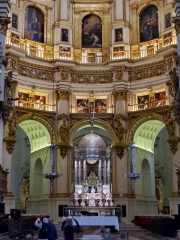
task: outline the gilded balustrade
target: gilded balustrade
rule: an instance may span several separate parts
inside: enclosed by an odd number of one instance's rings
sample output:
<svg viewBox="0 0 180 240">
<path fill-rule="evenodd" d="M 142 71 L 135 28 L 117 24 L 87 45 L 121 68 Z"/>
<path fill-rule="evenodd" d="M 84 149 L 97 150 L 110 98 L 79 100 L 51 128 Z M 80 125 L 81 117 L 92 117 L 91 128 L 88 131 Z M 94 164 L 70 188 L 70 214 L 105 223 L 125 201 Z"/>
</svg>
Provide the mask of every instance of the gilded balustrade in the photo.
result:
<svg viewBox="0 0 180 240">
<path fill-rule="evenodd" d="M 113 105 L 112 107 L 83 107 L 71 106 L 70 109 L 70 113 L 89 113 L 93 112 L 93 110 L 97 113 L 114 113 L 114 109 Z"/>
<path fill-rule="evenodd" d="M 19 100 L 18 99 L 17 104 L 16 106 L 20 107 L 25 108 L 36 110 L 53 111 L 51 112 L 56 111 L 55 105 L 46 104 L 42 103 L 38 103 L 30 101 Z"/>
<path fill-rule="evenodd" d="M 53 47 L 44 45 L 44 44 L 31 41 L 27 40 L 20 39 L 16 37 L 6 36 L 6 45 L 12 45 L 26 51 L 28 55 L 39 58 L 50 60 L 56 59 L 65 60 L 75 60 L 81 63 L 85 63 L 89 64 L 94 63 L 100 63 L 104 62 L 108 60 L 129 59 L 138 59 L 146 57 L 155 55 L 158 50 L 162 49 L 167 46 L 177 44 L 177 36 L 169 36 L 163 39 L 157 39 L 146 42 L 135 46 L 131 46 L 131 50 L 125 50 L 123 46 L 121 51 L 114 51 L 109 54 L 103 55 L 101 51 L 97 53 L 97 51 L 93 52 L 93 48 L 89 54 L 87 51 L 85 54 L 84 50 L 78 55 L 70 51 L 70 48 L 64 51 L 54 49 L 59 49 L 59 46 Z"/>
</svg>

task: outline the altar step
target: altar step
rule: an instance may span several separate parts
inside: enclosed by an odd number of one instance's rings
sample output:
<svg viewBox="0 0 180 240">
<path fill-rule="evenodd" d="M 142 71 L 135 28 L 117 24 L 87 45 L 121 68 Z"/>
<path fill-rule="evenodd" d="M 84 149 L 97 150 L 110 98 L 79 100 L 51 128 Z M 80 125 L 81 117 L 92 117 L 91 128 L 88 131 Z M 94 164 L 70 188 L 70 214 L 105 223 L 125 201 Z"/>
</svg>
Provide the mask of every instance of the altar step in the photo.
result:
<svg viewBox="0 0 180 240">
<path fill-rule="evenodd" d="M 146 231 L 146 229 L 144 229 L 139 226 L 133 224 L 129 224 L 121 223 L 123 224 L 119 224 L 119 228 L 121 232 L 122 230 L 127 231 L 132 231 L 137 232 L 135 231 L 142 232 Z"/>
</svg>

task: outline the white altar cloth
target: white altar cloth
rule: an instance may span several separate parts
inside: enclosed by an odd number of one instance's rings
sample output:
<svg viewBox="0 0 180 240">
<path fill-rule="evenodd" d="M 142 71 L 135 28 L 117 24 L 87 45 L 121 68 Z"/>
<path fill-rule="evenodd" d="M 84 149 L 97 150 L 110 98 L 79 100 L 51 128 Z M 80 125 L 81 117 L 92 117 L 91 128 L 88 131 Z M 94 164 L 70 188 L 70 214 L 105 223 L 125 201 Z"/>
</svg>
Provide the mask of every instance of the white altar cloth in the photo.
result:
<svg viewBox="0 0 180 240">
<path fill-rule="evenodd" d="M 76 218 L 77 220 L 78 221 L 80 226 L 114 226 L 116 230 L 120 231 L 119 230 L 119 226 L 118 219 L 116 216 L 102 216 L 104 217 L 98 216 L 94 216 L 80 217 L 75 216 L 75 220 Z M 73 225 L 76 225 L 74 221 L 73 220 Z"/>
</svg>

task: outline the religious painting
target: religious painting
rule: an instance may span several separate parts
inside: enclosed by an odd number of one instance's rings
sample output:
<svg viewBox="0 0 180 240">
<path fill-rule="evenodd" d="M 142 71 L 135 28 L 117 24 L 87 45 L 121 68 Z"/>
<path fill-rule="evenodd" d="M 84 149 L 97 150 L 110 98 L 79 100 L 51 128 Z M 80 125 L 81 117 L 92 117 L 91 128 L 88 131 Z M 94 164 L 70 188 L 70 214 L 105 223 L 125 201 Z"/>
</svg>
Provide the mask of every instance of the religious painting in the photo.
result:
<svg viewBox="0 0 180 240">
<path fill-rule="evenodd" d="M 69 47 L 64 47 L 60 46 L 60 57 L 66 57 L 70 58 L 71 56 L 71 48 Z"/>
<path fill-rule="evenodd" d="M 163 35 L 163 45 L 165 46 L 171 44 L 173 39 L 172 38 L 172 32 L 169 32 Z"/>
<path fill-rule="evenodd" d="M 44 17 L 42 13 L 36 8 L 31 6 L 30 6 L 26 8 L 25 21 L 25 39 L 26 39 L 37 42 L 44 43 Z"/>
<path fill-rule="evenodd" d="M 29 95 L 30 94 L 19 92 L 18 93 L 18 99 L 19 97 L 18 105 L 21 107 L 28 107 Z"/>
<path fill-rule="evenodd" d="M 82 23 L 82 48 L 102 48 L 102 23 L 100 17 L 99 17 L 96 15 L 89 15 L 85 17 L 84 16 Z"/>
<path fill-rule="evenodd" d="M 68 42 L 69 37 L 68 34 L 68 29 L 61 29 L 61 41 L 66 42 Z"/>
<path fill-rule="evenodd" d="M 88 99 L 77 99 L 77 112 L 80 113 L 87 113 L 88 111 L 88 101 L 89 103 Z"/>
<path fill-rule="evenodd" d="M 20 35 L 16 34 L 12 32 L 11 33 L 11 43 L 18 46 L 20 45 Z"/>
<path fill-rule="evenodd" d="M 144 9 L 144 10 L 140 16 L 140 42 L 144 42 L 159 38 L 158 21 L 158 10 L 156 6 L 152 5 L 148 7 Z"/>
<path fill-rule="evenodd" d="M 34 105 L 34 109 L 45 110 L 45 106 L 42 105 L 46 104 L 46 97 L 44 96 L 34 95 L 34 100 L 32 99 L 33 100 L 35 104 Z"/>
<path fill-rule="evenodd" d="M 102 113 L 106 113 L 107 100 L 105 99 L 96 99 L 95 102 L 95 109 L 96 107 L 95 111 Z"/>
<path fill-rule="evenodd" d="M 119 42 L 123 41 L 123 37 L 122 28 L 118 28 L 120 29 L 115 29 L 115 42 Z"/>
<path fill-rule="evenodd" d="M 123 57 L 124 55 L 124 46 L 120 46 L 118 47 L 114 47 L 113 50 L 113 56 L 114 58 Z"/>
<path fill-rule="evenodd" d="M 143 110 L 148 108 L 149 99 L 149 95 L 144 95 L 142 96 L 138 96 L 138 110 Z"/>
<path fill-rule="evenodd" d="M 155 93 L 155 95 L 156 107 L 165 106 L 166 104 L 166 92 L 165 91 L 163 92 Z"/>
<path fill-rule="evenodd" d="M 12 13 L 12 28 L 18 29 L 18 16 L 16 14 Z"/>
<path fill-rule="evenodd" d="M 167 28 L 171 27 L 171 14 L 169 13 L 165 15 L 165 28 Z"/>
</svg>

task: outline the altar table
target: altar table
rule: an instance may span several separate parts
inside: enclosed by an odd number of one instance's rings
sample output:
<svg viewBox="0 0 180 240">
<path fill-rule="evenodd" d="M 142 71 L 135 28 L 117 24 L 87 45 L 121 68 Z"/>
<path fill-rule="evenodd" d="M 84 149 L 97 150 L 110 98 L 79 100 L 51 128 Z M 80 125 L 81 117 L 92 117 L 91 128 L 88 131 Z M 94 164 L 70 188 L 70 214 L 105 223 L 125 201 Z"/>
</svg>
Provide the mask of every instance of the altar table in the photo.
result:
<svg viewBox="0 0 180 240">
<path fill-rule="evenodd" d="M 119 230 L 119 225 L 118 218 L 115 216 L 102 216 L 104 217 L 98 216 L 91 216 L 83 217 L 85 216 L 80 217 L 75 216 L 75 220 L 76 218 L 77 220 L 78 221 L 80 226 L 114 226 L 116 230 L 120 231 Z M 73 220 L 73 225 L 76 225 L 74 221 Z"/>
</svg>

